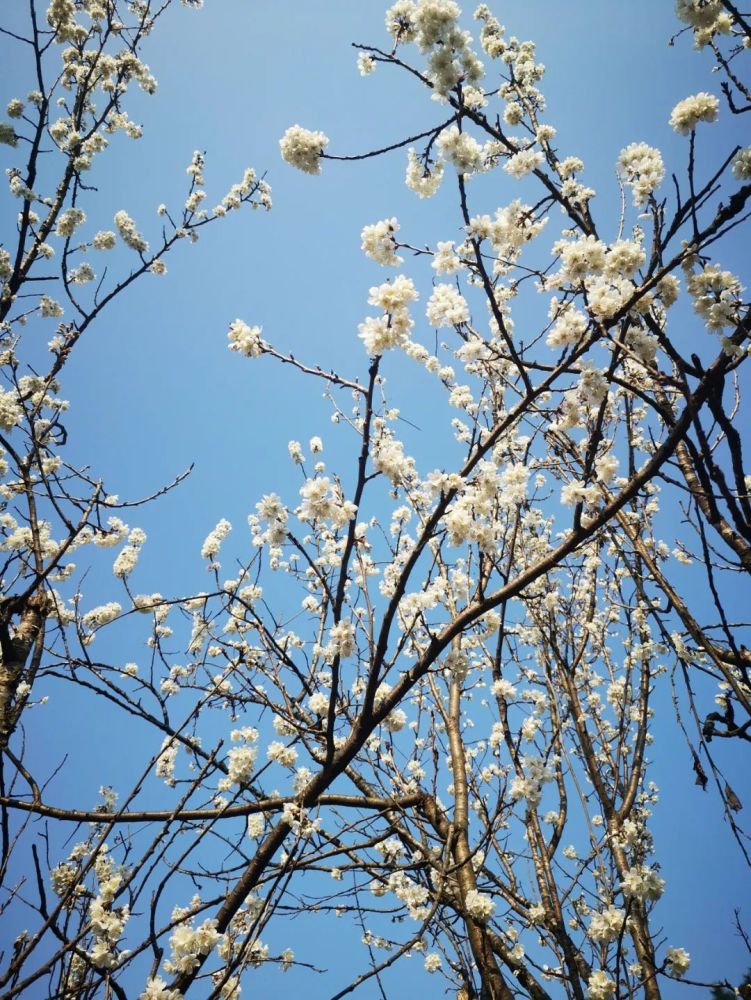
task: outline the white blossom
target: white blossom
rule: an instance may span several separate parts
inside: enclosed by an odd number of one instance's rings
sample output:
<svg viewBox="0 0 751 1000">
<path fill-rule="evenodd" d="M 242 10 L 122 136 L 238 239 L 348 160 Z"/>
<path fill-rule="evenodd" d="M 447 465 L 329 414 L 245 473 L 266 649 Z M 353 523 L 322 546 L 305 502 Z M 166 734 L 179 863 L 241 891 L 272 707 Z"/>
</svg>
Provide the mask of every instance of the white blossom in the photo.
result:
<svg viewBox="0 0 751 1000">
<path fill-rule="evenodd" d="M 360 75 L 364 77 L 372 74 L 375 70 L 377 65 L 375 60 L 370 53 L 360 52 L 357 58 L 357 65 Z"/>
<path fill-rule="evenodd" d="M 690 965 L 690 955 L 685 949 L 681 948 L 669 947 L 666 951 L 666 966 L 668 973 L 676 978 L 682 978 L 688 970 Z"/>
<path fill-rule="evenodd" d="M 397 218 L 390 218 L 364 227 L 361 234 L 361 248 L 365 254 L 377 263 L 387 266 L 398 266 L 403 260 L 396 252 L 394 235 L 399 229 Z"/>
<path fill-rule="evenodd" d="M 591 939 L 597 942 L 606 943 L 617 939 L 624 929 L 625 911 L 615 906 L 608 906 L 603 911 L 592 913 L 588 934 Z"/>
<path fill-rule="evenodd" d="M 589 996 L 590 1000 L 607 1000 L 615 994 L 616 988 L 615 982 L 602 970 L 597 970 L 592 972 L 587 983 Z"/>
<path fill-rule="evenodd" d="M 732 164 L 733 174 L 739 180 L 747 180 L 751 179 L 751 146 L 739 151 L 734 158 Z"/>
<path fill-rule="evenodd" d="M 444 171 L 444 163 L 440 161 L 429 167 L 419 160 L 414 149 L 409 149 L 406 177 L 406 186 L 421 198 L 428 198 L 433 196 L 440 186 Z"/>
<path fill-rule="evenodd" d="M 686 136 L 694 130 L 699 122 L 711 123 L 716 121 L 719 113 L 719 100 L 714 96 L 704 91 L 695 95 L 685 98 L 674 107 L 670 117 L 670 124 L 675 131 Z"/>
<path fill-rule="evenodd" d="M 466 893 L 465 900 L 466 911 L 476 920 L 481 923 L 485 923 L 492 915 L 495 909 L 495 902 L 487 895 L 482 893 L 475 889 L 471 889 Z"/>
<path fill-rule="evenodd" d="M 624 173 L 625 179 L 632 189 L 633 201 L 636 206 L 642 205 L 652 194 L 663 181 L 665 174 L 665 169 L 660 151 L 641 142 L 631 144 L 622 151 L 619 158 L 619 165 Z"/>
<path fill-rule="evenodd" d="M 243 320 L 237 319 L 230 326 L 228 335 L 229 349 L 248 357 L 254 358 L 263 354 L 266 346 L 261 337 L 262 326 L 249 327 Z"/>
<path fill-rule="evenodd" d="M 438 140 L 438 147 L 445 158 L 454 165 L 460 174 L 469 174 L 483 170 L 484 156 L 483 148 L 472 136 L 465 132 L 461 132 L 456 125 L 452 125 L 442 132 Z"/>
<path fill-rule="evenodd" d="M 306 130 L 297 124 L 288 128 L 280 141 L 280 146 L 282 158 L 291 165 L 309 174 L 321 174 L 320 159 L 325 148 L 330 142 L 323 132 Z"/>
<path fill-rule="evenodd" d="M 231 524 L 225 519 L 221 519 L 213 530 L 209 533 L 204 542 L 201 551 L 202 558 L 213 560 L 218 553 L 222 543 L 231 531 Z"/>
<path fill-rule="evenodd" d="M 436 285 L 427 304 L 426 314 L 429 322 L 433 327 L 449 327 L 459 325 L 469 321 L 469 308 L 466 301 L 453 285 L 443 283 Z"/>
<path fill-rule="evenodd" d="M 254 771 L 258 748 L 246 745 L 229 749 L 227 756 L 228 776 L 231 782 L 242 785 L 249 782 Z"/>
<path fill-rule="evenodd" d="M 142 254 L 148 252 L 149 245 L 138 232 L 134 222 L 125 210 L 121 210 L 116 213 L 114 219 L 115 225 L 120 237 L 127 246 L 136 251 Z"/>
<path fill-rule="evenodd" d="M 544 156 L 541 152 L 529 149 L 522 150 L 514 154 L 505 162 L 503 167 L 504 171 L 514 178 L 518 179 L 535 170 L 541 165 L 544 160 Z"/>
<path fill-rule="evenodd" d="M 665 883 L 663 879 L 649 866 L 642 864 L 628 870 L 625 874 L 621 883 L 621 887 L 625 896 L 642 900 L 657 900 L 662 895 Z"/>
</svg>

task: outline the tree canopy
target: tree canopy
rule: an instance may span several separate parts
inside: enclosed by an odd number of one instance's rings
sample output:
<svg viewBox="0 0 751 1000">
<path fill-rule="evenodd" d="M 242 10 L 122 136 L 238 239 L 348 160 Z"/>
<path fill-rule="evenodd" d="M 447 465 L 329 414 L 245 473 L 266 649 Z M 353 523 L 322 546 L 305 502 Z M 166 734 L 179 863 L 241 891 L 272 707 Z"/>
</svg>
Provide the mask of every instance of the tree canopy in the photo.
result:
<svg viewBox="0 0 751 1000">
<path fill-rule="evenodd" d="M 5 12 L 0 38 L 13 72 L 0 137 L 8 165 L 0 248 L 0 927 L 0 996 L 166 1000 L 276 995 L 398 997 L 413 989 L 482 1000 L 540 1000 L 742 995 L 748 981 L 748 752 L 751 739 L 749 382 L 748 226 L 751 209 L 748 66 L 751 18 L 729 0 L 677 0 L 674 11 L 619 11 L 644 46 L 587 106 L 584 58 L 616 44 L 596 15 L 587 39 L 565 29 L 589 4 L 553 14 L 544 3 L 462 11 L 454 0 L 399 0 L 381 13 L 324 0 L 312 11 L 201 8 L 201 0 L 29 0 Z M 165 154 L 191 119 L 201 135 L 202 102 L 245 110 L 219 149 L 196 150 L 164 195 Z M 273 28 L 276 91 L 258 95 L 233 57 L 246 17 L 258 60 Z M 268 150 L 272 115 L 320 103 L 321 122 L 291 116 L 273 137 L 274 160 L 245 165 L 246 148 Z M 377 31 L 348 50 L 352 84 L 343 84 L 332 44 L 351 28 Z M 147 126 L 162 59 L 171 81 L 154 142 Z M 514 18 L 540 19 L 547 50 L 517 36 Z M 635 135 L 628 102 L 641 102 Z"/>
</svg>

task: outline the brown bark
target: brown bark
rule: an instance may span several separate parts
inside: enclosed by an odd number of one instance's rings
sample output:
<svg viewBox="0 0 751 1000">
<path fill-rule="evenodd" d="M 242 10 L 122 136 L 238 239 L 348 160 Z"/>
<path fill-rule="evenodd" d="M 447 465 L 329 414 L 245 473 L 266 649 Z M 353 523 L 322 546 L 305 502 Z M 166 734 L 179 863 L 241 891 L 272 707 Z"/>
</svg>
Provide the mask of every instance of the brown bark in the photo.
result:
<svg viewBox="0 0 751 1000">
<path fill-rule="evenodd" d="M 0 748 L 6 748 L 18 719 L 16 700 L 17 689 L 22 680 L 25 666 L 31 649 L 43 636 L 44 621 L 49 613 L 51 605 L 47 593 L 41 592 L 30 597 L 20 615 L 20 622 L 10 635 L 6 623 L 1 626 L 3 633 L 1 644 L 2 650 L 2 660 L 0 664 Z"/>
</svg>

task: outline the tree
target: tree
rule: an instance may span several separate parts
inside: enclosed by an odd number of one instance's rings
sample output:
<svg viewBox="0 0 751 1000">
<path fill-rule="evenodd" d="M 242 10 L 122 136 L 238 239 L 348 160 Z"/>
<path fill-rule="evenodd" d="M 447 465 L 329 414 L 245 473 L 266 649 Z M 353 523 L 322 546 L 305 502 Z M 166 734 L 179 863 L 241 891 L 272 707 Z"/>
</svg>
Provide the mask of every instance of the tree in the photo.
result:
<svg viewBox="0 0 751 1000">
<path fill-rule="evenodd" d="M 484 3 L 476 11 L 477 46 L 452 0 L 399 0 L 386 12 L 387 43 L 357 47 L 360 72 L 401 70 L 436 100 L 425 130 L 358 157 L 332 154 L 326 134 L 291 125 L 280 141 L 283 160 L 314 176 L 329 162 L 407 150 L 407 186 L 422 199 L 454 186 L 459 214 L 441 225 L 462 238 L 431 245 L 404 239 L 396 217 L 365 225 L 361 249 L 393 276 L 373 285 L 359 333 L 368 363 L 358 376 L 327 370 L 275 346 L 241 318 L 229 326 L 229 348 L 259 365 L 277 361 L 325 388 L 349 461 L 328 473 L 320 435 L 288 449 L 302 476 L 298 499 L 259 490 L 248 519 L 251 541 L 225 580 L 218 558 L 232 528 L 222 519 L 202 545 L 212 591 L 141 594 L 133 583 L 146 534 L 124 523 L 145 501 L 120 501 L 90 469 L 66 460 L 65 369 L 93 325 L 140 280 L 165 274 L 168 255 L 243 206 L 271 208 L 270 186 L 249 167 L 214 210 L 205 209 L 204 155 L 195 153 L 181 212 L 162 207 L 156 241 L 121 208 L 111 229 L 97 229 L 96 165 L 117 132 L 141 135 L 126 109 L 133 89 L 155 91 L 142 47 L 173 13 L 171 1 L 55 0 L 44 10 L 32 0 L 3 32 L 30 57 L 38 84 L 28 97 L 11 99 L 0 137 L 17 158 L 7 173 L 18 227 L 0 251 L 3 386 L 0 396 L 3 472 L 0 715 L 3 918 L 11 932 L 0 972 L 1 996 L 236 997 L 268 969 L 310 971 L 306 991 L 383 996 L 416 954 L 436 991 L 487 999 L 672 995 L 689 969 L 689 954 L 663 934 L 658 902 L 666 889 L 649 821 L 659 794 L 650 777 L 654 754 L 687 754 L 698 786 L 712 787 L 740 852 L 748 855 L 734 764 L 751 740 L 751 657 L 738 589 L 751 569 L 751 480 L 745 455 L 743 376 L 749 352 L 749 309 L 741 277 L 725 266 L 750 215 L 751 148 L 705 149 L 720 114 L 742 124 L 751 99 L 741 77 L 751 24 L 730 0 L 678 0 L 679 30 L 715 56 L 723 98 L 702 91 L 679 101 L 669 120 L 686 145 L 670 181 L 661 151 L 641 141 L 625 145 L 616 167 L 624 199 L 619 218 L 600 219 L 582 160 L 559 154 L 555 131 L 544 119 L 543 68 L 532 44 L 509 36 Z M 50 801 L 47 785 L 62 762 L 39 745 L 41 711 L 103 722 L 121 743 L 129 784 L 101 790 L 101 803 Z M 340 976 L 314 977 L 315 956 L 264 944 L 310 913 L 362 938 L 361 970 L 342 988 Z M 429 388 L 453 429 L 432 472 L 385 381 L 395 368 Z M 49 320 L 59 320 L 46 361 L 37 341 Z M 497 178 L 524 192 L 498 206 Z M 414 305 L 433 274 L 424 323 Z M 96 569 L 115 548 L 114 582 Z M 146 500 L 181 487 L 181 475 Z M 703 986 L 726 985 L 723 967 Z M 63 682 L 66 696 L 40 705 Z"/>
</svg>

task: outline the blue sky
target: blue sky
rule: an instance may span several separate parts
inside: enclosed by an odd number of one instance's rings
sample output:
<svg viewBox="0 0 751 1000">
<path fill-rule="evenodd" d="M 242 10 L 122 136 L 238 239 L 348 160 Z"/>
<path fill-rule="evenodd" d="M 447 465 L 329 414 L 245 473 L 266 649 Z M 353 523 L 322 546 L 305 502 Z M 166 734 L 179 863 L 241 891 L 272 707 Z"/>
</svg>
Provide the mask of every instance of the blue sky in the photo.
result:
<svg viewBox="0 0 751 1000">
<path fill-rule="evenodd" d="M 287 458 L 287 441 L 322 435 L 332 467 L 347 459 L 352 442 L 331 426 L 322 387 L 268 361 L 248 362 L 226 350 L 226 326 L 237 317 L 264 327 L 264 336 L 280 349 L 350 376 L 365 374 L 367 359 L 355 333 L 367 311 L 367 289 L 386 278 L 359 250 L 361 226 L 395 214 L 406 240 L 420 244 L 458 238 L 459 221 L 450 184 L 431 202 L 420 202 L 404 187 L 405 151 L 357 164 L 325 162 L 321 177 L 305 176 L 280 161 L 278 139 L 291 123 L 325 131 L 335 154 L 360 153 L 424 130 L 443 113 L 414 82 L 385 66 L 365 80 L 358 75 L 352 41 L 387 47 L 381 0 L 276 0 L 207 0 L 205 11 L 172 10 L 144 51 L 160 86 L 154 98 L 138 97 L 130 113 L 146 130 L 139 143 L 119 137 L 96 171 L 97 209 L 89 215 L 103 229 L 118 209 L 126 208 L 148 238 L 158 234 L 157 204 L 180 206 L 186 194 L 185 170 L 194 149 L 205 150 L 208 203 L 215 204 L 249 164 L 268 175 L 275 203 L 271 214 L 244 212 L 205 229 L 197 246 L 180 245 L 168 260 L 169 275 L 138 282 L 86 336 L 65 372 L 64 393 L 71 401 L 69 459 L 90 464 L 122 498 L 148 495 L 193 463 L 196 469 L 179 490 L 130 519 L 149 533 L 137 589 L 181 593 L 209 585 L 197 556 L 206 534 L 222 516 L 237 526 L 234 552 L 243 552 L 245 518 L 261 494 L 274 490 L 294 498 L 300 477 Z M 641 139 L 662 149 L 669 170 L 684 171 L 687 142 L 671 131 L 666 121 L 676 100 L 702 89 L 718 92 L 707 55 L 693 52 L 687 36 L 667 45 L 678 27 L 669 2 L 604 0 L 505 0 L 497 12 L 511 34 L 534 40 L 548 71 L 542 83 L 561 151 L 585 160 L 585 180 L 598 191 L 593 210 L 605 240 L 616 236 L 619 196 L 613 168 L 622 147 Z M 687 751 L 673 728 L 657 737 L 655 771 L 664 796 L 654 815 L 657 850 L 670 891 L 659 909 L 670 940 L 694 953 L 696 977 L 739 976 L 750 962 L 732 929 L 732 912 L 742 894 L 727 891 L 749 881 L 722 818 L 718 800 L 694 789 Z M 428 434 L 438 413 L 429 388 L 391 362 L 384 370 L 405 417 L 422 429 L 412 436 L 428 468 L 439 464 L 450 433 L 443 415 L 443 434 Z M 479 213 L 524 194 L 524 188 L 498 172 L 470 187 Z M 69 771 L 54 785 L 56 801 L 74 801 L 80 788 L 90 795 L 106 777 L 94 766 L 74 777 Z M 264 975 L 264 997 L 283 996 L 299 981 L 292 971 L 287 979 Z M 5 80 L 23 79 L 27 71 L 17 51 L 9 49 Z M 729 139 L 726 109 L 711 138 L 723 155 Z M 708 141 L 698 149 L 701 164 L 715 161 Z M 431 275 L 423 266 L 419 281 L 425 299 Z M 343 975 L 308 996 L 327 996 Z M 91 721 L 103 737 L 108 724 L 102 719 Z"/>
</svg>

